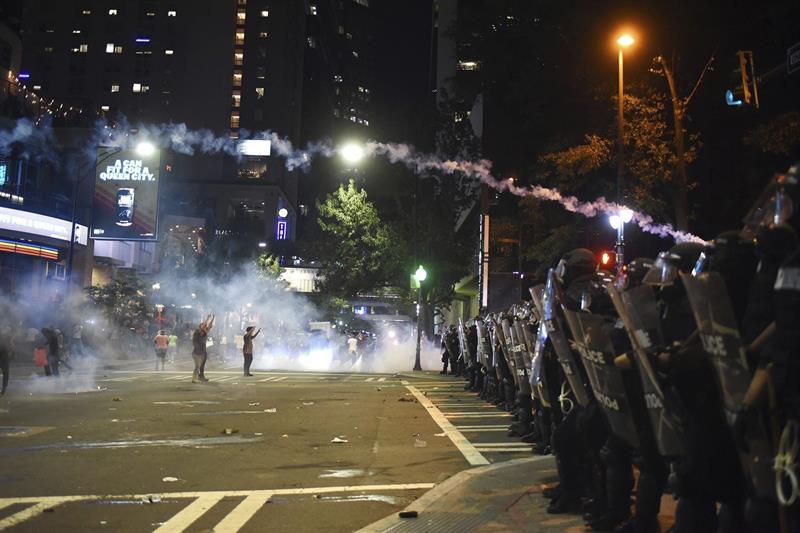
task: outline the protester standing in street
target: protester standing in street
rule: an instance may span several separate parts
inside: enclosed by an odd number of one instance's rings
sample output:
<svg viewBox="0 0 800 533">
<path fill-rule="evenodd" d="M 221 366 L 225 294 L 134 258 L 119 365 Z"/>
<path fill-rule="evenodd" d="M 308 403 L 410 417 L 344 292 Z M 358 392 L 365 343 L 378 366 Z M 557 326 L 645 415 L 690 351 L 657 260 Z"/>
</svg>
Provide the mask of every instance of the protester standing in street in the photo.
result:
<svg viewBox="0 0 800 533">
<path fill-rule="evenodd" d="M 248 326 L 243 337 L 244 344 L 243 345 L 244 369 L 244 376 L 252 376 L 250 369 L 253 359 L 253 340 L 260 332 L 260 328 L 256 331 L 254 326 Z"/>
<path fill-rule="evenodd" d="M 83 336 L 83 326 L 78 323 L 73 326 L 72 335 L 70 347 L 70 352 L 71 356 L 76 357 L 80 357 L 84 355 L 84 348 L 82 334 Z"/>
<path fill-rule="evenodd" d="M 178 338 L 173 329 L 168 336 L 168 358 L 170 363 L 173 364 L 175 361 L 175 356 L 177 352 L 177 348 Z"/>
<path fill-rule="evenodd" d="M 45 339 L 45 343 L 48 350 L 47 358 L 50 375 L 56 376 L 56 377 L 60 375 L 59 368 L 60 359 L 59 358 L 59 344 L 56 332 L 51 328 L 42 328 L 41 332 Z"/>
<path fill-rule="evenodd" d="M 155 336 L 154 341 L 156 356 L 156 370 L 159 370 L 159 363 L 161 367 L 161 370 L 165 370 L 165 364 L 169 341 L 169 337 L 165 334 L 164 330 L 159 330 L 157 335 Z"/>
<path fill-rule="evenodd" d="M 192 341 L 193 347 L 192 356 L 194 360 L 194 369 L 192 382 L 194 383 L 210 381 L 204 375 L 204 369 L 207 358 L 207 354 L 206 341 L 208 333 L 213 326 L 214 320 L 214 315 L 209 315 L 198 327 L 195 331 L 192 337 Z"/>
</svg>

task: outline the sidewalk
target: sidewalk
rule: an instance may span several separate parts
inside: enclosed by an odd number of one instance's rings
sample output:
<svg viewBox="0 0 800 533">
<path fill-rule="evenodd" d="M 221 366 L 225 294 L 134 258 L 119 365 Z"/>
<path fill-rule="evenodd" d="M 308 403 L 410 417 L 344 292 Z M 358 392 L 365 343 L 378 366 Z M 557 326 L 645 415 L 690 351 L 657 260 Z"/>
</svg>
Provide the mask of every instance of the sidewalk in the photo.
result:
<svg viewBox="0 0 800 533">
<path fill-rule="evenodd" d="M 399 518 L 399 514 L 395 514 L 362 529 L 358 533 L 401 532 L 465 532 L 469 531 L 494 532 L 563 532 L 575 533 L 588 531 L 580 515 L 575 514 L 555 515 L 546 514 L 547 501 L 541 494 L 543 488 L 556 482 L 557 476 L 553 456 L 526 458 L 465 470 L 438 485 L 405 509 L 419 513 L 417 518 Z M 674 515 L 674 505 L 669 495 L 662 498 L 662 531 L 666 531 Z"/>
</svg>

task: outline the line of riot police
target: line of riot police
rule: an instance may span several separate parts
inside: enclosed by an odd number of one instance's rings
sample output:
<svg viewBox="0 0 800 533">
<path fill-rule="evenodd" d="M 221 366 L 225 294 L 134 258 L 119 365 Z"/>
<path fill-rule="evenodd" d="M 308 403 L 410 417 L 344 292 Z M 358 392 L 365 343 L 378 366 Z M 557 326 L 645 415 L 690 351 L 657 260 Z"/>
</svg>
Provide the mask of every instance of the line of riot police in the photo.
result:
<svg viewBox="0 0 800 533">
<path fill-rule="evenodd" d="M 444 333 L 445 360 L 469 382 L 464 386 L 514 415 L 508 434 L 533 444 L 533 453 L 555 455 L 560 484 L 544 491 L 550 514 L 581 512 L 590 529 L 632 532 L 660 532 L 658 517 L 662 495 L 668 492 L 677 500 L 673 533 L 800 531 L 797 455 L 800 445 L 800 255 L 794 204 L 800 200 L 800 164 L 773 178 L 746 217 L 743 230 L 724 232 L 710 243 L 680 242 L 654 259 L 637 258 L 614 274 L 600 270 L 593 252 L 580 248 L 565 254 L 541 284 L 530 289 L 531 300 L 459 324 Z"/>
</svg>

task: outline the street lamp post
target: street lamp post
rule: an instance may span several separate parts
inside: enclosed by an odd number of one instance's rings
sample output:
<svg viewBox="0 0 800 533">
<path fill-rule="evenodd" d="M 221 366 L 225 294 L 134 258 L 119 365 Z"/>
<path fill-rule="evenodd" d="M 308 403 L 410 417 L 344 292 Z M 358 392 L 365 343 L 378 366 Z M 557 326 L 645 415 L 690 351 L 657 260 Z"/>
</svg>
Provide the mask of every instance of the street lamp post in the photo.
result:
<svg viewBox="0 0 800 533">
<path fill-rule="evenodd" d="M 619 49 L 618 75 L 619 79 L 618 110 L 618 162 L 616 186 L 616 191 L 617 201 L 621 203 L 622 197 L 622 187 L 624 167 L 624 99 L 623 54 L 623 49 L 632 45 L 635 41 L 631 35 L 626 33 L 618 37 L 617 42 Z"/>
<path fill-rule="evenodd" d="M 620 275 L 624 266 L 624 226 L 632 220 L 633 216 L 633 211 L 627 208 L 623 208 L 616 214 L 609 215 L 609 223 L 611 227 L 617 231 L 617 236 L 615 248 L 616 254 L 616 272 L 618 276 Z"/>
<path fill-rule="evenodd" d="M 421 356 L 420 352 L 421 340 L 421 326 L 422 304 L 422 283 L 427 277 L 427 272 L 421 264 L 414 274 L 415 278 L 418 283 L 417 317 L 417 326 L 416 347 L 415 362 L 413 370 L 417 371 L 421 371 Z"/>
</svg>

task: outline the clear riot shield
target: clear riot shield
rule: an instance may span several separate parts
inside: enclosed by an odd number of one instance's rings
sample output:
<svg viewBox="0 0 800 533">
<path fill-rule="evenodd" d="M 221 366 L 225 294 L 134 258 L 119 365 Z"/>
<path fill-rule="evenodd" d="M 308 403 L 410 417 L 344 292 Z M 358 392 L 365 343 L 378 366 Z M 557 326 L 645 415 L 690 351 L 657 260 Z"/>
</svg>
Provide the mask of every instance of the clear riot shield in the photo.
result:
<svg viewBox="0 0 800 533">
<path fill-rule="evenodd" d="M 540 400 L 545 407 L 550 407 L 549 394 L 545 372 L 540 372 L 538 379 L 538 384 L 534 385 L 534 380 L 532 373 L 534 367 L 533 360 L 533 355 L 536 349 L 538 323 L 534 321 L 527 321 L 522 326 L 523 333 L 527 349 L 526 352 L 527 356 L 525 360 L 526 369 L 528 374 L 528 383 L 531 387 L 533 392 Z"/>
<path fill-rule="evenodd" d="M 575 312 L 562 307 L 578 351 L 581 355 L 595 397 L 605 413 L 612 432 L 634 447 L 638 447 L 639 441 L 631 409 L 620 370 L 615 365 L 614 360 L 617 354 L 612 344 L 613 318 L 585 312 Z"/>
<path fill-rule="evenodd" d="M 488 334 L 485 323 L 481 320 L 476 320 L 477 336 L 477 352 L 478 362 L 485 368 L 490 367 L 489 360 L 491 357 L 490 349 L 489 345 Z"/>
<path fill-rule="evenodd" d="M 555 351 L 557 358 L 563 369 L 568 382 L 577 402 L 582 406 L 588 406 L 590 399 L 586 389 L 580 369 L 580 362 L 576 360 L 574 353 L 571 349 L 564 333 L 565 331 L 557 312 L 559 306 L 557 293 L 559 289 L 557 278 L 554 270 L 550 269 L 543 298 L 543 320 L 547 333 Z"/>
<path fill-rule="evenodd" d="M 458 332 L 460 355 L 460 357 L 464 364 L 467 365 L 469 364 L 469 354 L 468 345 L 466 337 L 466 332 L 463 321 L 459 317 L 457 326 Z"/>
<path fill-rule="evenodd" d="M 544 375 L 541 371 L 547 337 L 547 330 L 543 319 L 544 313 L 544 304 L 543 302 L 545 287 L 544 285 L 538 285 L 529 289 L 539 320 L 537 327 L 533 346 L 531 348 L 531 368 L 529 374 L 529 382 L 532 388 L 536 388 L 541 382 Z"/>
<path fill-rule="evenodd" d="M 660 318 L 653 290 L 648 286 L 644 285 L 622 292 L 613 285 L 609 283 L 606 288 L 619 315 L 622 319 L 632 345 L 644 391 L 645 401 L 659 448 L 659 452 L 665 456 L 680 456 L 686 454 L 682 426 L 677 415 L 678 409 L 677 400 L 672 393 L 666 393 L 651 362 L 657 355 L 664 343 L 660 325 Z"/>
<path fill-rule="evenodd" d="M 512 329 L 510 319 L 506 317 L 503 317 L 500 322 L 500 338 L 502 342 L 502 347 L 506 362 L 511 373 L 518 390 L 520 387 L 520 377 L 517 370 L 513 349 L 514 349 L 514 341 L 512 337 Z"/>
<path fill-rule="evenodd" d="M 515 362 L 515 369 L 516 373 L 519 378 L 519 389 L 522 394 L 531 394 L 531 388 L 529 383 L 528 372 L 525 361 L 525 355 L 527 352 L 527 348 L 525 344 L 521 326 L 522 326 L 521 320 L 517 318 L 511 326 L 512 348 L 512 355 Z"/>
<path fill-rule="evenodd" d="M 696 322 L 703 349 L 708 355 L 716 371 L 723 406 L 728 423 L 732 425 L 737 411 L 743 401 L 751 380 L 751 376 L 746 363 L 745 348 L 742 343 L 735 315 L 732 308 L 724 281 L 717 272 L 707 272 L 695 276 L 681 275 Z M 756 413 L 747 421 L 749 453 L 741 455 L 756 488 L 762 492 L 772 493 L 774 489 L 774 474 L 771 467 L 772 450 L 769 443 L 768 432 L 761 418 Z"/>
</svg>

